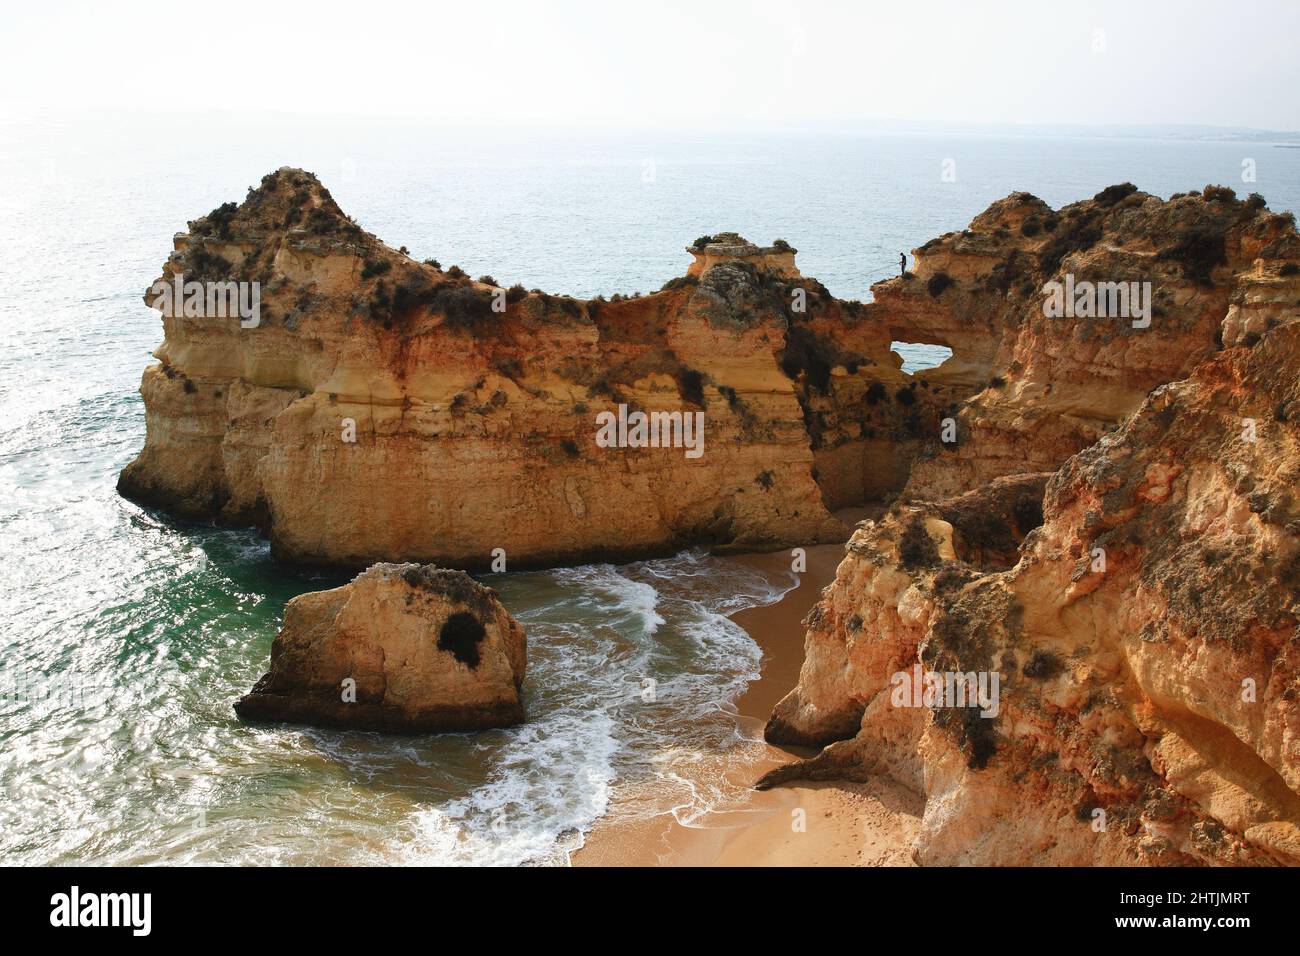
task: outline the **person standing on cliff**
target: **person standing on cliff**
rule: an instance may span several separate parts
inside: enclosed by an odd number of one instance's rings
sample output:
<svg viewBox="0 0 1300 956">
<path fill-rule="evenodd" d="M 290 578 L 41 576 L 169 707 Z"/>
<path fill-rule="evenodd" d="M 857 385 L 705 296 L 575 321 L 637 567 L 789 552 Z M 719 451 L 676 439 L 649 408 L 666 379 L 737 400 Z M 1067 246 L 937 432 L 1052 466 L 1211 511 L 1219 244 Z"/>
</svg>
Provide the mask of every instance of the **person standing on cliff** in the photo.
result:
<svg viewBox="0 0 1300 956">
<path fill-rule="evenodd" d="M 906 275 L 906 257 L 905 253 L 900 253 L 900 276 L 905 277 Z"/>
</svg>

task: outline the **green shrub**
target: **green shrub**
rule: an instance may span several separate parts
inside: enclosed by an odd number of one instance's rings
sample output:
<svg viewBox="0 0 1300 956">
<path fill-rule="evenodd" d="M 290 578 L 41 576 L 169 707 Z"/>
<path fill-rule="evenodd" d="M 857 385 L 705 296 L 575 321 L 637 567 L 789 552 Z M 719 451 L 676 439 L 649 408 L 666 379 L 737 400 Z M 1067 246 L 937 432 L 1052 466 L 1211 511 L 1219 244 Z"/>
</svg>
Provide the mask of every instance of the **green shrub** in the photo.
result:
<svg viewBox="0 0 1300 956">
<path fill-rule="evenodd" d="M 336 223 L 335 218 L 331 214 L 321 207 L 316 207 L 309 211 L 306 222 L 306 227 L 309 232 L 318 235 L 326 234 L 332 231 Z"/>
<path fill-rule="evenodd" d="M 1179 263 L 1184 278 L 1202 285 L 1212 285 L 1212 269 L 1227 264 L 1224 234 L 1212 228 L 1200 227 L 1189 231 L 1175 247 L 1163 251 L 1156 255 L 1157 260 Z"/>
<path fill-rule="evenodd" d="M 523 377 L 523 367 L 519 360 L 514 358 L 503 358 L 493 359 L 493 366 L 500 374 L 512 380 L 518 380 Z"/>
<path fill-rule="evenodd" d="M 900 563 L 904 569 L 931 567 L 941 562 L 937 547 L 926 529 L 922 518 L 918 515 L 914 515 L 905 528 L 899 540 L 898 549 Z"/>
<path fill-rule="evenodd" d="M 1105 207 L 1110 207 L 1132 195 L 1138 191 L 1134 184 L 1126 182 L 1107 187 L 1094 196 L 1094 201 Z"/>
<path fill-rule="evenodd" d="M 675 277 L 666 281 L 659 291 L 668 291 L 688 286 L 697 286 L 699 281 L 697 276 L 689 275 L 687 276 Z"/>
<path fill-rule="evenodd" d="M 786 344 L 780 359 L 780 368 L 790 379 L 797 380 L 801 372 L 806 373 L 806 382 L 819 391 L 826 391 L 830 381 L 831 365 L 814 333 L 803 326 L 792 326 L 788 329 Z"/>
<path fill-rule="evenodd" d="M 215 281 L 224 281 L 232 278 L 232 266 L 224 257 L 215 254 L 200 246 L 193 249 L 186 257 L 186 279 L 202 282 Z"/>
<path fill-rule="evenodd" d="M 1067 219 L 1055 232 L 1052 241 L 1039 253 L 1039 266 L 1042 271 L 1050 275 L 1055 273 L 1059 268 L 1063 259 L 1071 253 L 1088 249 L 1102 238 L 1102 230 L 1097 222 L 1095 212 Z"/>
<path fill-rule="evenodd" d="M 1064 665 L 1059 656 L 1050 650 L 1040 648 L 1035 650 L 1022 669 L 1025 676 L 1037 680 L 1043 680 L 1050 679 L 1060 674 L 1064 669 Z"/>
<path fill-rule="evenodd" d="M 391 268 L 391 261 L 384 259 L 378 260 L 369 260 L 365 261 L 361 273 L 361 279 L 366 280 L 376 276 L 381 276 L 389 272 Z"/>
<path fill-rule="evenodd" d="M 443 313 L 450 324 L 461 327 L 469 327 L 491 316 L 492 294 L 467 285 L 443 285 L 436 290 L 430 300 L 430 308 Z"/>
<path fill-rule="evenodd" d="M 285 221 L 285 226 L 291 226 L 297 223 L 302 217 L 302 209 L 309 203 L 311 198 L 309 192 L 305 189 L 299 189 L 291 198 L 289 204 Z"/>
<path fill-rule="evenodd" d="M 222 239 L 230 239 L 230 224 L 238 208 L 235 202 L 226 202 L 210 212 L 206 218 L 207 222 L 207 228 L 203 234 L 213 235 Z"/>
<path fill-rule="evenodd" d="M 618 384 L 612 381 L 607 374 L 602 374 L 588 386 L 588 392 L 592 395 L 596 395 L 605 397 L 614 401 L 619 401 L 621 398 Z"/>
</svg>

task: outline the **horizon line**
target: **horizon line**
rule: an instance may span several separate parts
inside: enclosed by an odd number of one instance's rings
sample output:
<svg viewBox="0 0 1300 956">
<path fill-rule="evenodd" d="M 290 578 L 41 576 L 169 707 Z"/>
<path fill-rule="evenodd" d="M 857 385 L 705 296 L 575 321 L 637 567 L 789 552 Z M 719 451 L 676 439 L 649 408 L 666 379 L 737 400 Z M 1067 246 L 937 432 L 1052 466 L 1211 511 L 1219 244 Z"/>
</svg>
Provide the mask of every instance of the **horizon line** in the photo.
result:
<svg viewBox="0 0 1300 956">
<path fill-rule="evenodd" d="M 476 117 L 453 117 L 416 113 L 364 113 L 211 107 L 206 109 L 184 111 L 185 117 L 207 116 L 227 121 L 280 122 L 289 119 L 309 124 L 345 121 L 381 125 L 438 125 L 449 129 L 586 130 L 699 133 L 760 132 L 849 134 L 873 131 L 915 133 L 951 132 L 1075 136 L 1086 138 L 1140 138 L 1230 142 L 1242 141 L 1300 143 L 1300 131 L 1276 128 L 1184 122 L 1146 123 L 1083 123 L 877 118 L 859 117 L 807 120 L 740 118 L 678 122 L 635 121 L 588 118 L 553 119 L 541 117 L 492 118 Z M 0 126 L 88 120 L 91 125 L 101 125 L 117 118 L 141 120 L 178 115 L 176 110 L 124 108 L 110 111 L 88 107 L 29 109 L 0 103 Z"/>
</svg>

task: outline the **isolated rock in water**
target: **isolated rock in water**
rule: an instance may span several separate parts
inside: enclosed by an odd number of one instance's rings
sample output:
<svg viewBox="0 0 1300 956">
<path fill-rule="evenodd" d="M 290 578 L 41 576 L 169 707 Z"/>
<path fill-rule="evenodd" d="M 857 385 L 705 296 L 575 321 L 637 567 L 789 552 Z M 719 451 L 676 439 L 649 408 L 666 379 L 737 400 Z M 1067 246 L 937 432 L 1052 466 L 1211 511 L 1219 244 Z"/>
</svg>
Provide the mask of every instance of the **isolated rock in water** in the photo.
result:
<svg viewBox="0 0 1300 956">
<path fill-rule="evenodd" d="M 236 319 L 164 314 L 165 339 L 142 382 L 147 424 L 145 448 L 120 476 L 119 490 L 134 500 L 182 514 L 259 525 L 269 533 L 275 556 L 296 562 L 364 567 L 376 561 L 414 560 L 467 569 L 487 568 L 497 548 L 509 555 L 510 569 L 674 552 L 689 543 L 765 547 L 844 539 L 849 531 L 822 503 L 795 383 L 780 365 L 796 283 L 805 312 L 838 328 L 839 305 L 813 281 L 797 279 L 792 250 L 752 256 L 743 242 L 711 252 L 715 264 L 654 294 L 587 301 L 474 280 L 452 265 L 418 262 L 355 226 L 312 174 L 285 168 L 269 175 L 242 203 L 223 206 L 178 235 L 162 281 L 259 282 L 259 322 L 246 328 Z M 632 435 L 617 447 L 599 445 L 600 416 L 623 408 L 661 417 L 653 448 Z M 882 332 L 874 346 L 878 361 L 889 363 L 889 343 Z"/>
<path fill-rule="evenodd" d="M 815 758 L 776 770 L 761 783 L 886 773 L 925 794 L 926 804 L 915 853 L 925 864 L 1300 864 L 1300 368 L 1300 311 L 1273 314 L 1254 339 L 1208 357 L 1188 378 L 1154 391 L 1120 428 L 1070 459 L 1048 482 L 1043 500 L 1044 523 L 1024 538 L 1018 563 L 998 568 L 998 554 L 963 554 L 963 529 L 979 528 L 979 496 L 987 495 L 988 523 L 997 524 L 1016 500 L 991 488 L 947 502 L 904 504 L 855 532 L 834 583 L 808 618 L 807 658 L 797 688 L 777 709 L 767 731 L 772 740 L 831 745 Z M 943 695 L 928 701 L 913 691 L 915 674 L 972 674 L 989 686 L 997 675 L 997 702 L 982 712 Z"/>
<path fill-rule="evenodd" d="M 234 708 L 242 718 L 408 733 L 472 730 L 518 723 L 524 719 L 520 690 L 526 663 L 525 631 L 500 604 L 494 591 L 473 581 L 466 573 L 413 564 L 376 564 L 341 588 L 301 595 L 287 603 L 283 627 L 273 643 L 270 670 Z"/>
</svg>

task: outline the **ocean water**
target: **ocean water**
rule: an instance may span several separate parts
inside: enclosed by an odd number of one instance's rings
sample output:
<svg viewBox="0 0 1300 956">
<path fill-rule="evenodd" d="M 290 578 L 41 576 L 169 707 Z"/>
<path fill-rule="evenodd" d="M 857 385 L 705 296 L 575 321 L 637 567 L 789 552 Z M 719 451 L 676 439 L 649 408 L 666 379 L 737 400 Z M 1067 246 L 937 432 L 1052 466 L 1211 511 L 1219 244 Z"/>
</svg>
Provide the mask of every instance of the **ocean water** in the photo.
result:
<svg viewBox="0 0 1300 956">
<path fill-rule="evenodd" d="M 284 603 L 299 592 L 341 584 L 343 577 L 278 568 L 254 532 L 179 522 L 118 499 L 113 482 L 144 440 L 139 376 L 161 338 L 160 321 L 140 300 L 186 221 L 242 194 L 266 172 L 287 164 L 314 170 L 349 214 L 390 243 L 502 281 L 582 296 L 653 290 L 686 268 L 685 245 L 701 234 L 731 229 L 762 243 L 782 236 L 800 249 L 799 266 L 841 297 L 867 299 L 870 283 L 896 271 L 898 253 L 965 224 L 991 201 L 1023 188 L 1058 206 L 1125 179 L 1161 196 L 1214 182 L 1263 193 L 1274 209 L 1300 209 L 1300 151 L 1250 144 L 890 133 L 678 134 L 436 128 L 414 122 L 175 120 L 25 120 L 0 123 L 0 331 L 0 863 L 561 863 L 602 814 L 672 813 L 687 821 L 729 796 L 681 769 L 738 757 L 755 745 L 738 730 L 731 702 L 759 672 L 759 648 L 726 614 L 778 599 L 795 578 L 771 578 L 695 551 L 661 560 L 490 577 L 529 632 L 528 724 L 491 733 L 407 738 L 239 724 L 229 706 L 264 672 Z M 936 361 L 936 352 L 901 346 L 909 370 Z M 1256 160 L 1258 183 L 1240 183 L 1244 158 Z M 955 160 L 956 182 L 941 179 L 944 159 Z"/>
</svg>

